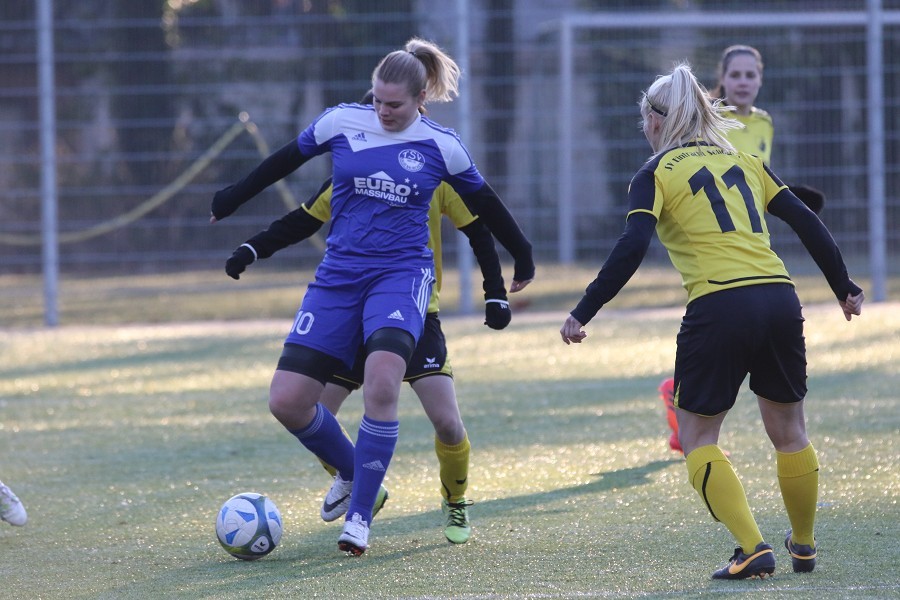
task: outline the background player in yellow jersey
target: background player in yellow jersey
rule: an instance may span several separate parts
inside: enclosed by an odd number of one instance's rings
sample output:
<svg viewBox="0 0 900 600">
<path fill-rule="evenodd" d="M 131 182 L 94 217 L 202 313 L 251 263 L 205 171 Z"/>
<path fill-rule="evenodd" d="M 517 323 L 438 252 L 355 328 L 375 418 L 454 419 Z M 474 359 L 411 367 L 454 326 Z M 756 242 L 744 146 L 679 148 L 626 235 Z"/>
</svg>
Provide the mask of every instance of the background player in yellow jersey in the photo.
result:
<svg viewBox="0 0 900 600">
<path fill-rule="evenodd" d="M 710 93 L 711 98 L 722 100 L 723 104 L 735 108 L 724 114 L 739 121 L 744 127 L 731 130 L 727 135 L 728 140 L 737 150 L 760 157 L 766 165 L 771 165 L 771 160 L 774 135 L 774 125 L 771 115 L 763 109 L 756 107 L 755 103 L 762 86 L 764 65 L 761 53 L 756 48 L 746 45 L 731 45 L 723 51 L 718 66 L 718 84 Z M 821 191 L 806 185 L 789 185 L 792 192 L 812 210 L 819 214 L 824 206 L 825 198 Z"/>
<path fill-rule="evenodd" d="M 710 98 L 722 100 L 723 104 L 734 108 L 723 115 L 738 120 L 744 127 L 729 130 L 725 136 L 736 150 L 757 156 L 770 166 L 774 134 L 773 120 L 769 113 L 754 105 L 762 86 L 764 65 L 761 53 L 754 47 L 746 45 L 732 45 L 723 50 L 718 66 L 718 83 L 711 91 Z M 670 430 L 669 445 L 673 450 L 682 451 L 678 436 L 678 431 L 673 402 L 675 390 L 675 378 L 666 378 L 658 387 L 659 395 L 665 406 Z M 791 191 L 816 213 L 820 213 L 826 199 L 821 191 L 806 185 L 790 185 Z"/>
<path fill-rule="evenodd" d="M 763 62 L 760 52 L 751 46 L 735 45 L 727 48 L 723 51 L 718 68 L 718 85 L 711 91 L 710 96 L 715 99 L 721 99 L 725 105 L 734 107 L 734 110 L 724 112 L 725 116 L 738 120 L 745 127 L 730 130 L 727 135 L 728 140 L 737 150 L 758 156 L 767 164 L 770 164 L 774 131 L 773 121 L 769 113 L 754 105 L 761 89 L 763 80 Z"/>
<path fill-rule="evenodd" d="M 473 214 L 449 185 L 440 184 L 433 195 L 428 215 L 430 237 L 428 245 L 434 252 L 436 280 L 427 311 L 424 331 L 415 349 L 404 378 L 412 386 L 435 429 L 435 451 L 438 458 L 443 510 L 446 516 L 445 536 L 451 543 L 466 543 L 472 532 L 467 509 L 471 503 L 467 498 L 469 459 L 471 446 L 460 413 L 444 336 L 438 316 L 442 274 L 441 220 L 444 214 L 468 237 L 484 277 L 485 324 L 494 329 L 504 329 L 510 321 L 511 315 L 499 261 L 490 230 Z M 301 207 L 278 220 L 238 248 L 226 264 L 226 272 L 235 279 L 257 258 L 267 258 L 279 250 L 312 235 L 331 217 L 331 184 L 327 180 L 320 190 Z M 365 348 L 361 347 L 353 368 L 336 373 L 329 379 L 319 401 L 335 415 L 350 392 L 362 386 Z M 336 480 L 323 505 L 322 518 L 330 522 L 342 515 L 349 503 L 352 482 L 342 481 L 334 468 L 323 462 L 325 468 Z M 529 243 L 512 247 L 515 266 L 514 280 L 510 288 L 513 293 L 522 289 L 534 278 L 534 266 Z M 387 498 L 387 490 L 382 487 L 376 502 L 374 514 L 380 510 Z"/>
<path fill-rule="evenodd" d="M 681 276 L 689 297 L 677 340 L 675 372 L 677 418 L 689 479 L 714 519 L 723 523 L 739 543 L 727 565 L 712 573 L 715 580 L 770 576 L 776 570 L 773 549 L 762 537 L 737 474 L 717 443 L 721 425 L 748 373 L 768 437 L 775 448 L 778 480 L 791 528 L 785 540 L 794 571 L 813 571 L 816 559 L 814 527 L 818 487 L 818 460 L 805 429 L 806 356 L 801 305 L 783 262 L 771 248 L 765 212 L 784 220 L 796 233 L 823 272 L 847 320 L 860 313 L 864 297 L 861 289 L 850 279 L 840 252 L 827 228 L 758 157 L 735 151 L 726 134 L 739 123 L 726 117 L 722 103 L 710 101 L 687 64 L 677 64 L 670 74 L 657 78 L 640 101 L 643 130 L 654 153 L 630 182 L 625 230 L 586 293 L 559 330 L 564 343 L 581 343 L 587 335 L 583 328 L 635 273 L 647 250 L 655 230 Z"/>
</svg>

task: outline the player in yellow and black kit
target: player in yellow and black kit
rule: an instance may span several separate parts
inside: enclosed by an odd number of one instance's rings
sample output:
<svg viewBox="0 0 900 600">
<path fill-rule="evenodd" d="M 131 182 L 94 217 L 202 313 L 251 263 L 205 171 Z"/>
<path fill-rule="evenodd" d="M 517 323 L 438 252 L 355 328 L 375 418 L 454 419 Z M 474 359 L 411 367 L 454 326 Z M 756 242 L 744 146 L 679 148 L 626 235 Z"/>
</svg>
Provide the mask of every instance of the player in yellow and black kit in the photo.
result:
<svg viewBox="0 0 900 600">
<path fill-rule="evenodd" d="M 758 156 L 767 165 L 771 164 L 774 133 L 773 119 L 768 112 L 754 105 L 762 86 L 764 65 L 761 54 L 755 47 L 744 45 L 733 45 L 723 50 L 718 69 L 718 84 L 710 93 L 711 98 L 722 100 L 723 104 L 734 107 L 734 111 L 726 111 L 725 115 L 740 122 L 744 127 L 731 130 L 727 135 L 728 140 L 736 150 Z M 824 206 L 825 196 L 821 191 L 806 185 L 789 185 L 791 191 L 813 211 L 819 215 Z"/>
<path fill-rule="evenodd" d="M 770 165 L 774 135 L 774 125 L 770 114 L 754 105 L 762 86 L 764 67 L 761 54 L 756 48 L 745 45 L 733 45 L 723 51 L 718 67 L 718 84 L 710 93 L 710 98 L 721 100 L 723 104 L 735 108 L 722 114 L 736 120 L 744 126 L 727 131 L 727 139 L 736 150 L 758 156 L 766 165 Z M 678 430 L 674 410 L 675 378 L 667 378 L 658 385 L 659 395 L 665 406 L 670 430 L 669 445 L 673 450 L 682 451 L 678 436 Z M 825 198 L 821 191 L 806 185 L 790 185 L 791 191 L 818 215 L 824 206 Z"/>
<path fill-rule="evenodd" d="M 681 276 L 689 298 L 676 343 L 676 414 L 690 482 L 715 520 L 723 522 L 739 543 L 727 565 L 713 573 L 714 579 L 740 579 L 770 575 L 776 570 L 773 549 L 763 539 L 737 474 L 717 443 L 721 425 L 748 373 L 768 436 L 775 449 L 779 485 L 791 526 L 785 541 L 795 571 L 812 571 L 816 560 L 814 525 L 818 487 L 818 460 L 805 430 L 806 358 L 802 309 L 786 268 L 770 246 L 765 213 L 777 216 L 794 230 L 824 274 L 847 320 L 861 313 L 863 292 L 849 277 L 840 252 L 827 228 L 758 157 L 735 151 L 726 136 L 738 124 L 723 114 L 723 104 L 711 102 L 686 63 L 652 83 L 640 102 L 643 130 L 655 154 L 633 177 L 628 192 L 629 205 L 625 229 L 599 273 L 559 331 L 565 344 L 582 342 L 587 335 L 582 329 L 621 289 L 639 267 L 655 230 Z"/>
<path fill-rule="evenodd" d="M 459 411 L 445 339 L 438 316 L 442 274 L 441 219 L 445 215 L 468 239 L 484 276 L 485 324 L 494 329 L 503 329 L 510 323 L 511 315 L 499 260 L 490 229 L 470 211 L 449 185 L 441 183 L 433 194 L 429 211 L 429 246 L 434 254 L 436 280 L 428 306 L 423 333 L 409 362 L 404 381 L 410 383 L 435 429 L 435 451 L 438 458 L 443 510 L 447 518 L 444 535 L 451 543 L 466 543 L 471 535 L 467 498 L 470 443 Z M 302 206 L 277 221 L 236 250 L 226 266 L 227 273 L 236 279 L 255 258 L 266 258 L 283 248 L 307 238 L 331 218 L 331 184 L 327 180 L 317 193 Z M 360 388 L 364 381 L 365 348 L 361 346 L 352 369 L 338 372 L 330 377 L 319 401 L 335 415 L 352 390 Z M 509 244 L 514 260 L 514 278 L 510 290 L 514 293 L 524 288 L 535 277 L 530 245 L 514 235 L 504 235 L 498 236 Z M 387 490 L 382 486 L 374 508 L 376 514 L 387 500 Z M 327 509 L 327 497 L 322 519 L 330 521 L 341 515 L 336 511 Z M 349 481 L 345 495 L 338 492 L 336 503 L 349 495 Z M 337 477 L 334 467 L 322 464 L 333 477 Z M 337 490 L 342 489 L 338 479 Z"/>
</svg>

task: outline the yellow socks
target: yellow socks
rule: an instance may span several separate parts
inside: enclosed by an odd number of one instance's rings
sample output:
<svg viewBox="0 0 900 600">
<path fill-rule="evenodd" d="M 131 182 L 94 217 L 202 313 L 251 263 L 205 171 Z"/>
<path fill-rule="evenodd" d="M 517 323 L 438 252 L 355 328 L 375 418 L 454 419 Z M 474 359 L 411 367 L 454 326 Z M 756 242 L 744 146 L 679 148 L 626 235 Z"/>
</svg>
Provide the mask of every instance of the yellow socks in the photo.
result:
<svg viewBox="0 0 900 600">
<path fill-rule="evenodd" d="M 714 519 L 723 523 L 728 529 L 745 552 L 751 552 L 764 540 L 753 517 L 743 488 L 730 462 L 718 446 L 708 445 L 697 448 L 686 457 L 689 481 L 700 495 Z"/>
<path fill-rule="evenodd" d="M 324 461 L 320 458 L 317 457 L 320 463 L 326 471 L 327 472 L 332 476 L 330 477 L 334 477 L 338 474 L 337 473 L 336 469 Z"/>
<path fill-rule="evenodd" d="M 814 525 L 818 495 L 818 484 L 819 466 L 815 449 L 811 444 L 799 452 L 789 453 L 776 452 L 778 479 L 784 503 L 792 529 L 792 543 L 814 546 Z"/>
<path fill-rule="evenodd" d="M 455 445 L 446 445 L 435 436 L 435 450 L 439 463 L 439 470 L 443 497 L 449 502 L 458 502 L 464 498 L 468 485 L 468 472 L 469 466 L 470 444 L 467 434 L 460 443 Z"/>
</svg>

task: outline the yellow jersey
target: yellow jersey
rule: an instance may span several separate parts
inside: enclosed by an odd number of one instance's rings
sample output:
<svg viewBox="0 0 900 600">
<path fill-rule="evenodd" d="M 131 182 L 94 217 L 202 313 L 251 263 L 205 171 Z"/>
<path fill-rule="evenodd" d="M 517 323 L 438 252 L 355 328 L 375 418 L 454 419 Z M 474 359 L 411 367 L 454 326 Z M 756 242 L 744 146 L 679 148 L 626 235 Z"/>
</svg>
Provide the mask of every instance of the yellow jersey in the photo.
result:
<svg viewBox="0 0 900 600">
<path fill-rule="evenodd" d="M 629 188 L 629 216 L 637 212 L 651 212 L 657 219 L 656 231 L 674 266 L 682 274 L 682 283 L 688 293 L 688 302 L 715 291 L 754 284 L 791 281 L 782 261 L 771 248 L 769 232 L 764 217 L 768 203 L 785 187 L 759 157 L 744 153 L 728 154 L 719 148 L 703 143 L 695 143 L 663 152 L 646 163 L 633 178 Z"/>
<path fill-rule="evenodd" d="M 750 114 L 745 116 L 732 112 L 723 113 L 729 117 L 735 119 L 744 124 L 744 128 L 729 130 L 727 136 L 728 141 L 739 151 L 757 156 L 767 165 L 771 164 L 771 154 L 774 135 L 774 126 L 771 116 L 766 111 L 752 106 Z"/>
</svg>

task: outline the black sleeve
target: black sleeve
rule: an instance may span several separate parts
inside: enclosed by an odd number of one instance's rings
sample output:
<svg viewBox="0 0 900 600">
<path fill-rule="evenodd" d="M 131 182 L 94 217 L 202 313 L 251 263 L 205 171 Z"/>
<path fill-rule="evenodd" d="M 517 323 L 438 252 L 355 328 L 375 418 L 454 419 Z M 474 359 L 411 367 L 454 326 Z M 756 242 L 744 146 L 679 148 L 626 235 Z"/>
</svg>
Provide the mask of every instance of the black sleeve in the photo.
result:
<svg viewBox="0 0 900 600">
<path fill-rule="evenodd" d="M 818 215 L 824 207 L 825 201 L 825 196 L 823 192 L 810 186 L 804 185 L 789 185 L 791 191 L 799 199 L 811 210 Z"/>
<path fill-rule="evenodd" d="M 629 215 L 624 232 L 617 241 L 594 281 L 586 289 L 585 294 L 574 310 L 570 314 L 583 325 L 587 324 L 605 304 L 615 297 L 637 270 L 645 256 L 655 230 L 657 219 L 649 212 L 636 212 Z"/>
<path fill-rule="evenodd" d="M 271 223 L 267 229 L 255 235 L 246 242 L 256 250 L 257 258 L 262 259 L 270 257 L 279 250 L 299 242 L 311 236 L 319 230 L 323 223 L 308 213 L 305 207 L 302 206 Z"/>
<path fill-rule="evenodd" d="M 268 258 L 278 251 L 286 247 L 297 243 L 311 236 L 321 228 L 324 223 L 310 214 L 308 210 L 315 202 L 320 201 L 323 194 L 327 191 L 331 184 L 331 178 L 328 178 L 322 185 L 303 205 L 271 223 L 268 228 L 249 239 L 246 243 L 252 246 L 258 259 Z"/>
<path fill-rule="evenodd" d="M 782 189 L 769 203 L 767 209 L 769 213 L 784 221 L 793 229 L 824 275 L 837 299 L 841 301 L 846 300 L 848 294 L 857 295 L 862 291 L 849 277 L 841 252 L 829 231 L 813 211 L 808 208 L 790 189 Z"/>
<path fill-rule="evenodd" d="M 478 215 L 505 249 L 512 255 L 514 262 L 514 281 L 525 281 L 533 279 L 535 275 L 535 266 L 532 254 L 532 246 L 505 205 L 493 189 L 486 182 L 478 191 L 461 196 L 468 209 L 474 214 Z"/>
<path fill-rule="evenodd" d="M 269 186 L 282 179 L 300 167 L 308 159 L 300 151 L 296 139 L 292 141 L 262 161 L 253 171 L 236 183 L 216 192 L 211 205 L 211 212 L 216 219 L 220 220 L 232 214 L 243 204 Z"/>
<path fill-rule="evenodd" d="M 475 255 L 483 276 L 484 299 L 507 299 L 506 290 L 502 275 L 500 260 L 490 231 L 479 218 L 460 229 L 468 238 L 471 247 Z"/>
</svg>

